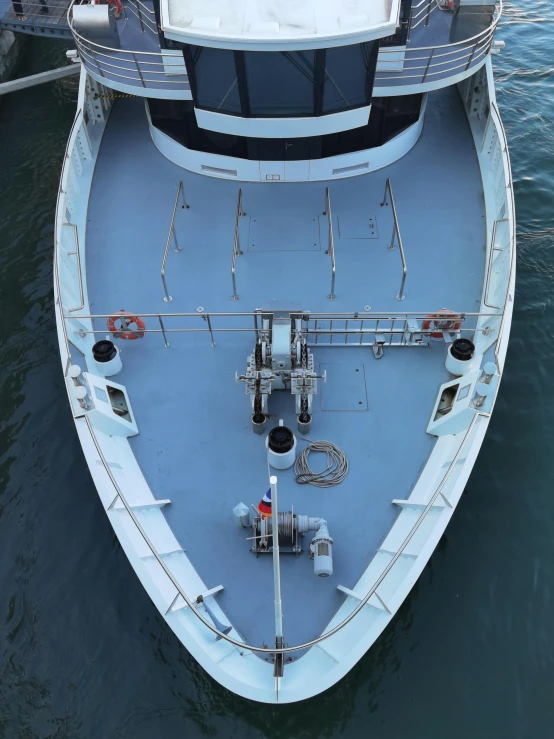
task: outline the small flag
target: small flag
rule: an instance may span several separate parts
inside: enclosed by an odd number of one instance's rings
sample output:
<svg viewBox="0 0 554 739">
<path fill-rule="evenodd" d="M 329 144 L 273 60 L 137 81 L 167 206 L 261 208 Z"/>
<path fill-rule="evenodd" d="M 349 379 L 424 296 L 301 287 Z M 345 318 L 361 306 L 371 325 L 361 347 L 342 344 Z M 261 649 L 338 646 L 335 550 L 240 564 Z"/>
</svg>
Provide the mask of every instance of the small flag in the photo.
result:
<svg viewBox="0 0 554 739">
<path fill-rule="evenodd" d="M 265 494 L 260 502 L 258 506 L 258 512 L 264 517 L 272 517 L 271 491 L 271 487 Z"/>
</svg>

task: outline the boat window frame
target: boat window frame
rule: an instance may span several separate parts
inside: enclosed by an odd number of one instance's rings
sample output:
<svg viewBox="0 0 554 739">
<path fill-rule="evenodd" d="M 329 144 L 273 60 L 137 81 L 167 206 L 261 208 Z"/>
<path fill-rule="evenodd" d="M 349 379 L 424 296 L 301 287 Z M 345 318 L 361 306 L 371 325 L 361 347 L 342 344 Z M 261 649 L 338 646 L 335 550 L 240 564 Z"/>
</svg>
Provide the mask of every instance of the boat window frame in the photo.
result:
<svg viewBox="0 0 554 739">
<path fill-rule="evenodd" d="M 304 110 L 290 110 L 291 106 L 284 101 L 282 105 L 283 113 L 277 108 L 270 112 L 261 111 L 258 103 L 254 104 L 255 86 L 252 75 L 249 80 L 249 71 L 254 65 L 254 55 L 260 55 L 259 62 L 263 61 L 262 55 L 280 55 L 289 61 L 304 77 L 312 63 L 295 64 L 295 55 L 306 53 L 292 49 L 284 51 L 261 51 L 218 49 L 219 54 L 229 54 L 229 63 L 233 65 L 239 93 L 240 111 L 225 107 L 226 96 L 216 105 L 209 105 L 210 90 L 199 88 L 197 65 L 201 55 L 201 50 L 207 47 L 190 44 L 183 44 L 183 52 L 195 108 L 221 114 L 244 118 L 276 119 L 285 118 L 315 118 L 370 106 L 376 72 L 379 49 L 379 40 L 377 40 L 326 48 L 313 49 L 313 68 L 311 77 L 308 77 L 312 88 L 312 105 Z M 328 60 L 332 58 L 339 67 L 350 68 L 351 57 L 354 49 L 358 49 L 360 53 L 359 73 L 363 78 L 363 88 L 345 95 L 329 73 Z M 326 96 L 332 86 L 344 100 L 344 104 L 337 106 L 336 101 L 327 103 Z M 340 60 L 342 50 L 344 59 Z M 351 102 L 353 98 L 357 98 L 355 103 Z"/>
</svg>

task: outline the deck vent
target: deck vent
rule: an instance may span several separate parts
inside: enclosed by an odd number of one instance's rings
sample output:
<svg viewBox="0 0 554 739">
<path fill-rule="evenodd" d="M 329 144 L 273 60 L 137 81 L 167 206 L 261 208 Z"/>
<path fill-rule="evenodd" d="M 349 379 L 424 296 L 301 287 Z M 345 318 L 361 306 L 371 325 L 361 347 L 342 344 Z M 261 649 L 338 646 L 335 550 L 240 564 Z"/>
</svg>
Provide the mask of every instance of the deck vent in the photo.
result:
<svg viewBox="0 0 554 739">
<path fill-rule="evenodd" d="M 341 175 L 355 172 L 368 170 L 369 166 L 369 161 L 362 164 L 333 169 L 332 172 L 333 176 Z"/>
<path fill-rule="evenodd" d="M 237 170 L 234 170 L 216 167 L 204 165 L 201 165 L 201 170 L 204 172 L 216 175 L 230 177 L 237 177 L 238 175 Z"/>
</svg>

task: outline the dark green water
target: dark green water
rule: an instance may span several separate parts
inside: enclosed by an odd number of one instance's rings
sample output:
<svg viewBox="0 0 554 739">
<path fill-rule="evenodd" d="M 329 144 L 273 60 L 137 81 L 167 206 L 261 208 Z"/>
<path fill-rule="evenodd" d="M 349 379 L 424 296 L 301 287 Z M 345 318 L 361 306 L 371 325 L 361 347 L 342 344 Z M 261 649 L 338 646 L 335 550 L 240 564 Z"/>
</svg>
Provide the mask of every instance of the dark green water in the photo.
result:
<svg viewBox="0 0 554 739">
<path fill-rule="evenodd" d="M 347 678 L 323 695 L 302 704 L 275 708 L 247 702 L 220 688 L 198 667 L 156 612 L 122 553 L 100 504 L 77 440 L 63 387 L 53 318 L 52 253 L 54 207 L 65 142 L 75 110 L 75 79 L 8 96 L 0 108 L 0 738 L 163 737 L 363 737 L 453 739 L 472 737 L 554 737 L 554 399 L 549 382 L 554 356 L 554 231 L 550 223 L 554 209 L 554 9 L 549 1 L 514 0 L 507 5 L 499 36 L 508 46 L 495 60 L 499 101 L 510 142 L 518 215 L 518 281 L 511 343 L 501 391 L 489 432 L 464 496 L 447 533 L 409 598 L 383 636 Z M 22 75 L 63 63 L 64 42 L 31 39 Z"/>
</svg>

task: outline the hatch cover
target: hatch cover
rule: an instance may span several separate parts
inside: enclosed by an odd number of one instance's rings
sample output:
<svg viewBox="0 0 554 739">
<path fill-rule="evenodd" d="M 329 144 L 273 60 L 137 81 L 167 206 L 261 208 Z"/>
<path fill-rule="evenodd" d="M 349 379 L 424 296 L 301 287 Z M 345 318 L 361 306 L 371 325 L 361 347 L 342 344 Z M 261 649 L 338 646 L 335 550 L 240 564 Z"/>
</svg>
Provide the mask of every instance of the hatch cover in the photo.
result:
<svg viewBox="0 0 554 739">
<path fill-rule="evenodd" d="M 379 239 L 376 216 L 372 215 L 365 215 L 357 213 L 337 214 L 337 220 L 339 235 L 340 239 Z"/>
<path fill-rule="evenodd" d="M 317 217 L 290 214 L 285 216 L 281 213 L 272 213 L 250 218 L 250 223 L 248 241 L 248 251 L 253 252 L 288 251 L 313 251 L 320 250 L 319 224 Z"/>
<path fill-rule="evenodd" d="M 326 382 L 320 384 L 321 390 L 321 411 L 368 411 L 368 401 L 365 374 L 365 366 L 361 363 L 330 363 L 320 363 L 320 374 L 326 371 Z"/>
</svg>

